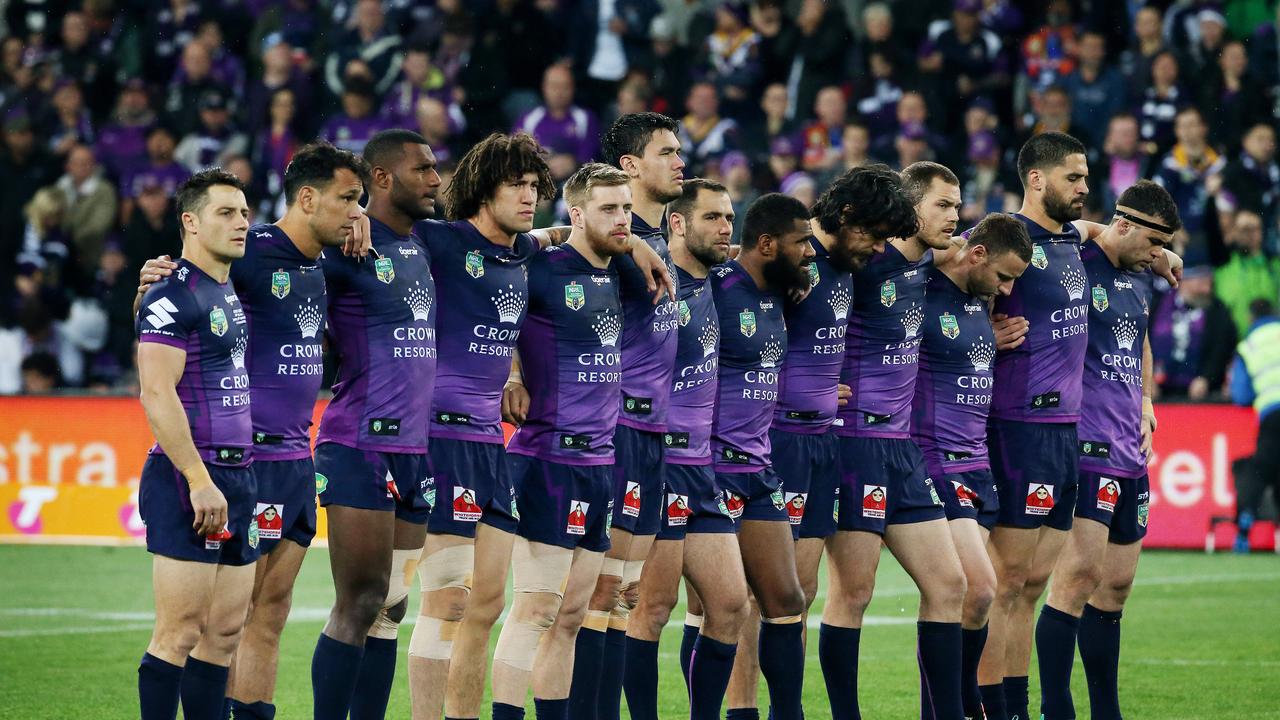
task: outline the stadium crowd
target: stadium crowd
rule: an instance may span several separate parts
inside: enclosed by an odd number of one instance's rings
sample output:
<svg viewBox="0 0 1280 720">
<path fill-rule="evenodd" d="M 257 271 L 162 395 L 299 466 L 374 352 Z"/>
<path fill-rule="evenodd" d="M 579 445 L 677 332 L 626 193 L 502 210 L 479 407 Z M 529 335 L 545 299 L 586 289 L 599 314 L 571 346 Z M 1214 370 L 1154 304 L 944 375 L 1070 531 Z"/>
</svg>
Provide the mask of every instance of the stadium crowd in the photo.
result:
<svg viewBox="0 0 1280 720">
<path fill-rule="evenodd" d="M 1152 178 L 1172 192 L 1184 223 L 1174 246 L 1188 261 L 1183 287 L 1163 294 L 1151 322 L 1157 377 L 1166 396 L 1222 398 L 1235 343 L 1250 328 L 1250 302 L 1280 296 L 1280 166 L 1276 160 L 1276 108 L 1280 106 L 1280 11 L 1274 2 L 1011 2 L 1007 0 L 760 0 L 740 3 L 709 0 L 140 0 L 8 0 L 0 29 L 0 393 L 34 393 L 66 388 L 134 390 L 133 282 L 144 259 L 180 251 L 173 193 L 186 176 L 219 164 L 245 181 L 255 221 L 271 221 L 283 211 L 281 178 L 294 150 L 316 137 L 358 153 L 372 134 L 390 127 L 414 128 L 429 140 L 446 176 L 466 148 L 492 131 L 526 130 L 551 152 L 550 165 L 558 183 L 599 154 L 599 131 L 621 114 L 651 109 L 678 118 L 688 176 L 721 180 L 729 189 L 738 215 L 760 194 L 778 190 L 812 205 L 817 192 L 847 169 L 877 160 L 896 168 L 931 158 L 957 169 L 963 185 L 962 230 L 992 211 L 1014 211 L 1021 201 L 1014 154 L 1028 137 L 1047 130 L 1067 131 L 1087 144 L 1091 175 L 1087 219 L 1109 218 L 1117 193 L 1141 178 Z M 539 208 L 538 227 L 563 221 L 563 201 Z"/>
</svg>

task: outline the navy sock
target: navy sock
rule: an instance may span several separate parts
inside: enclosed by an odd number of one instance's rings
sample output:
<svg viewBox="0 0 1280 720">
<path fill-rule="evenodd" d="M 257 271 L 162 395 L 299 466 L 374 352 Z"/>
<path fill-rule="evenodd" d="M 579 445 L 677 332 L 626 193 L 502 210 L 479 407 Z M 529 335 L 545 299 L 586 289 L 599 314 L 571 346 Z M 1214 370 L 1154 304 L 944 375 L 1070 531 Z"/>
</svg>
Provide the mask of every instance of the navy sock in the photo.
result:
<svg viewBox="0 0 1280 720">
<path fill-rule="evenodd" d="M 1008 720 L 1029 720 L 1029 705 L 1028 692 L 1029 680 L 1027 676 L 1019 676 L 1015 677 L 1005 677 L 1003 682 L 1006 713 Z"/>
<path fill-rule="evenodd" d="M 536 720 L 568 720 L 570 701 L 569 699 L 561 699 L 551 700 L 534 698 Z M 576 715 L 574 720 L 577 720 Z"/>
<path fill-rule="evenodd" d="M 606 631 L 598 694 L 597 711 L 597 720 L 620 720 L 620 710 L 623 684 L 626 671 L 626 631 L 612 628 Z"/>
<path fill-rule="evenodd" d="M 492 720 L 524 720 L 525 716 L 525 711 L 523 707 L 494 702 L 492 705 Z"/>
<path fill-rule="evenodd" d="M 982 718 L 982 699 L 978 685 L 978 667 L 988 634 L 988 625 L 975 630 L 962 629 L 961 693 L 965 717 L 970 718 Z"/>
<path fill-rule="evenodd" d="M 313 656 L 311 669 L 313 692 L 314 720 L 346 720 L 362 665 L 361 659 L 365 651 L 364 646 L 355 646 L 340 642 L 322 633 L 319 637 Z"/>
<path fill-rule="evenodd" d="M 777 720 L 802 720 L 802 686 L 804 665 L 803 626 L 800 622 L 782 624 L 761 622 L 758 652 L 761 672 L 767 684 L 772 716 Z"/>
<path fill-rule="evenodd" d="M 233 720 L 273 720 L 275 716 L 275 705 L 265 702 L 243 703 L 233 699 L 229 699 L 229 717 Z"/>
<path fill-rule="evenodd" d="M 828 695 L 833 720 L 860 720 L 857 692 L 860 628 L 846 628 L 824 624 L 820 625 L 818 649 L 820 663 Z"/>
<path fill-rule="evenodd" d="M 224 704 L 229 668 L 205 662 L 189 656 L 184 669 L 180 685 L 180 693 L 184 719 L 191 720 L 217 720 Z"/>
<path fill-rule="evenodd" d="M 659 642 L 626 637 L 625 664 L 626 672 L 623 680 L 627 703 L 631 720 L 658 720 L 657 702 L 658 690 L 658 658 Z"/>
<path fill-rule="evenodd" d="M 699 634 L 693 649 L 689 670 L 690 700 L 690 720 L 718 720 L 732 670 L 737 648 L 736 644 L 724 643 Z"/>
<path fill-rule="evenodd" d="M 986 720 L 1009 720 L 1006 708 L 1005 693 L 1003 684 L 979 685 L 979 691 L 982 698 L 982 709 Z"/>
<path fill-rule="evenodd" d="M 595 720 L 602 673 L 602 665 L 605 648 L 606 633 L 584 627 L 579 629 L 576 640 L 571 686 L 568 702 L 569 714 L 576 720 Z M 537 716 L 543 717 L 540 709 Z"/>
<path fill-rule="evenodd" d="M 682 674 L 686 685 L 686 691 L 688 691 L 689 665 L 694 645 L 700 632 L 700 626 L 683 625 L 681 646 L 680 651 L 680 662 Z"/>
<path fill-rule="evenodd" d="M 735 708 L 727 710 L 724 720 L 759 720 L 759 713 L 757 708 Z"/>
<path fill-rule="evenodd" d="M 1079 625 L 1078 644 L 1087 682 L 1090 701 L 1091 717 L 1095 720 L 1121 720 L 1118 696 L 1118 662 L 1120 650 L 1121 618 L 1123 613 L 1102 611 L 1086 603 Z"/>
<path fill-rule="evenodd" d="M 142 720 L 173 720 L 177 717 L 182 677 L 184 673 L 183 667 L 171 664 L 148 653 L 144 653 L 138 669 L 138 688 L 141 716 Z"/>
<path fill-rule="evenodd" d="M 350 720 L 382 720 L 385 715 L 391 689 L 394 682 L 398 651 L 398 639 L 367 637 L 357 680 L 350 704 Z"/>
<path fill-rule="evenodd" d="M 949 623 L 921 621 L 917 623 L 918 641 L 918 659 L 921 681 L 921 717 L 927 719 L 946 720 L 963 717 L 960 687 L 960 678 L 962 662 L 962 633 L 960 623 Z"/>
<path fill-rule="evenodd" d="M 1076 649 L 1076 638 L 1080 620 L 1046 604 L 1042 608 L 1035 630 L 1035 639 L 1041 690 L 1041 714 L 1045 720 L 1071 720 L 1076 718 L 1071 694 L 1070 680 Z"/>
</svg>

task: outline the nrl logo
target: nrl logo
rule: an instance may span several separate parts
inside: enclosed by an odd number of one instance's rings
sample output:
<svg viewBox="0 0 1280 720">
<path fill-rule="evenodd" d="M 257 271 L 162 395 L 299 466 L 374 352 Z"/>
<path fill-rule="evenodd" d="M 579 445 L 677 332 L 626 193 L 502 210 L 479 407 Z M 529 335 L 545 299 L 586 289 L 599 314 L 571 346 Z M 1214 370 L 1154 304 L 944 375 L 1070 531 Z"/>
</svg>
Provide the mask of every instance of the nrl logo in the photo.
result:
<svg viewBox="0 0 1280 720">
<path fill-rule="evenodd" d="M 395 273 L 393 264 L 391 258 L 382 257 L 375 260 L 374 264 L 375 274 L 377 279 L 385 284 L 390 284 L 395 279 Z"/>
<path fill-rule="evenodd" d="M 880 290 L 880 298 L 881 304 L 885 307 L 890 307 L 897 301 L 896 284 L 891 280 L 886 280 Z"/>
<path fill-rule="evenodd" d="M 939 318 L 940 325 L 943 336 L 953 340 L 957 338 L 960 332 L 957 320 L 955 316 L 949 313 L 943 313 Z"/>
<path fill-rule="evenodd" d="M 580 310 L 585 304 L 585 296 L 583 287 L 574 281 L 564 287 L 565 304 L 570 309 L 576 311 Z"/>
<path fill-rule="evenodd" d="M 1091 293 L 1092 303 L 1093 307 L 1100 313 L 1105 312 L 1109 306 L 1109 299 L 1106 289 L 1100 285 L 1095 285 L 1092 289 Z"/>
<path fill-rule="evenodd" d="M 210 313 L 210 330 L 216 336 L 221 337 L 228 331 L 228 324 L 225 312 L 221 307 L 214 307 Z"/>
<path fill-rule="evenodd" d="M 279 299 L 283 299 L 290 293 L 291 287 L 291 282 L 289 274 L 281 269 L 272 274 L 271 281 L 271 294 Z"/>
<path fill-rule="evenodd" d="M 1047 268 L 1048 264 L 1047 257 L 1042 246 L 1037 245 L 1033 247 L 1032 257 L 1030 264 L 1037 269 L 1042 270 Z"/>
<path fill-rule="evenodd" d="M 468 274 L 474 278 L 481 278 L 484 274 L 483 256 L 480 253 L 473 251 L 467 253 L 465 260 L 465 268 Z"/>
<path fill-rule="evenodd" d="M 757 327 L 756 318 L 754 312 L 749 310 L 744 310 L 739 313 L 740 327 L 740 331 L 743 336 L 750 338 L 755 334 Z"/>
</svg>

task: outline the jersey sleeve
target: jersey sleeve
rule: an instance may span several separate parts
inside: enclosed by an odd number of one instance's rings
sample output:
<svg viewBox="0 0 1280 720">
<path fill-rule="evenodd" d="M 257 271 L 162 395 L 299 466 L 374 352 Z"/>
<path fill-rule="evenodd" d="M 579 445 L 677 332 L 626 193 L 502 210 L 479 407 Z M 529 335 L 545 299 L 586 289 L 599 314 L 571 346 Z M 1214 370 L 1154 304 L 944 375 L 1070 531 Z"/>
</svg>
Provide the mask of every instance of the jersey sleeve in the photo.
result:
<svg viewBox="0 0 1280 720">
<path fill-rule="evenodd" d="M 190 336 L 196 331 L 199 314 L 189 289 L 173 278 L 154 285 L 145 294 L 135 322 L 139 343 L 152 342 L 187 350 Z"/>
</svg>

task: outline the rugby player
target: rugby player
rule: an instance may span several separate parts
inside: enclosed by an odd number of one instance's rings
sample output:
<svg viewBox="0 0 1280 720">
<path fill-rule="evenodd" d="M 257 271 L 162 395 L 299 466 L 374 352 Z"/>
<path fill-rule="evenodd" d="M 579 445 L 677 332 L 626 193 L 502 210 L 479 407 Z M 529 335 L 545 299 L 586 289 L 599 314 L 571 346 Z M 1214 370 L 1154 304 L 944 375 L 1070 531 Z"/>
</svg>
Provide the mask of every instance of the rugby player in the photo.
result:
<svg viewBox="0 0 1280 720">
<path fill-rule="evenodd" d="M 996 518 L 998 505 L 985 442 L 987 417 L 991 400 L 992 370 L 996 348 L 988 308 L 993 297 L 1009 295 L 1015 280 L 1026 270 L 1032 250 L 1024 225 L 1012 216 L 992 213 L 968 233 L 963 248 L 935 263 L 927 280 L 918 376 L 912 407 L 911 435 L 924 455 L 926 467 L 943 502 L 953 540 L 967 581 L 962 614 L 961 690 L 965 718 L 983 718 L 976 669 L 986 637 L 986 616 L 995 593 L 995 575 L 985 545 Z"/>
<path fill-rule="evenodd" d="M 155 629 L 138 670 L 140 716 L 147 719 L 176 719 L 180 697 L 185 718 L 218 718 L 224 703 L 228 670 L 242 630 L 252 590 L 259 540 L 254 510 L 258 492 L 252 469 L 252 429 L 248 375 L 244 368 L 248 339 L 247 321 L 229 277 L 232 260 L 244 256 L 249 212 L 240 180 L 217 167 L 195 174 L 180 187 L 175 200 L 180 217 L 183 251 L 173 275 L 147 288 L 136 321 L 141 402 L 156 441 L 143 468 L 139 489 L 139 510 L 146 527 L 147 548 L 153 555 L 153 586 L 156 614 Z"/>
<path fill-rule="evenodd" d="M 1079 423 L 1079 479 L 1074 507 L 1075 521 L 1063 547 L 1035 633 L 1041 685 L 1041 717 L 1050 720 L 1076 718 L 1070 690 L 1070 676 L 1078 640 L 1088 682 L 1092 718 L 1104 720 L 1121 719 L 1117 683 L 1121 615 L 1136 573 L 1141 541 L 1147 530 L 1150 495 L 1147 468 L 1156 421 L 1152 405 L 1152 360 L 1147 335 L 1153 276 L 1149 268 L 1161 259 L 1181 223 L 1175 203 L 1165 188 L 1143 179 L 1120 194 L 1110 226 L 1080 251 L 1088 283 L 1088 344 L 1084 360 L 1083 389 Z"/>
<path fill-rule="evenodd" d="M 678 342 L 670 408 L 664 438 L 666 467 L 662 525 L 645 562 L 639 585 L 639 600 L 627 629 L 624 687 L 632 720 L 658 720 L 658 642 L 677 600 L 682 572 L 703 601 L 705 618 L 691 650 L 693 659 L 688 675 L 691 719 L 718 720 L 734 659 L 738 633 L 746 614 L 746 585 L 731 517 L 714 477 L 710 438 L 717 388 L 720 327 L 708 276 L 709 268 L 727 261 L 734 217 L 732 203 L 725 187 L 710 180 L 694 179 L 684 181 L 681 196 L 670 203 L 670 251 L 679 283 L 677 302 Z"/>
</svg>

